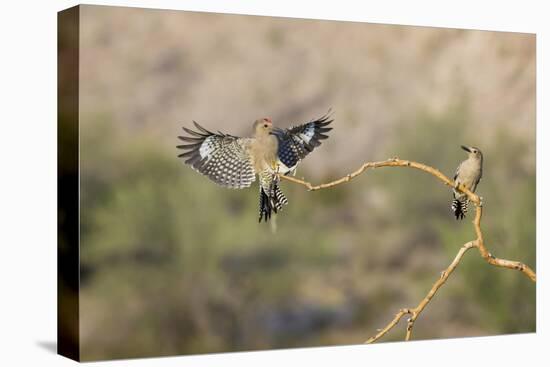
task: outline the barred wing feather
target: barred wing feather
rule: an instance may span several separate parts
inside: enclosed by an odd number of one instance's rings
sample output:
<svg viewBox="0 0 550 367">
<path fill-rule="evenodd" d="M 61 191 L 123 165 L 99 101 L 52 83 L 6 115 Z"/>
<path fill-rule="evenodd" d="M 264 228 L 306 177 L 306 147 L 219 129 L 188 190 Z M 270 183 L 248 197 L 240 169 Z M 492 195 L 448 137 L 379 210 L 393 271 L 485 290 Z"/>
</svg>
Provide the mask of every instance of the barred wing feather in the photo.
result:
<svg viewBox="0 0 550 367">
<path fill-rule="evenodd" d="M 214 133 L 207 130 L 194 121 L 193 122 L 197 130 L 196 131 L 183 127 L 188 136 L 179 136 L 179 139 L 187 143 L 176 146 L 184 152 L 178 155 L 178 157 L 184 158 L 186 164 L 190 165 L 193 169 L 206 176 L 211 180 L 219 185 L 230 188 L 245 188 L 250 186 L 255 180 L 255 173 L 251 157 L 249 153 L 248 148 L 252 139 L 248 138 L 242 138 L 226 134 L 220 132 Z"/>
<path fill-rule="evenodd" d="M 321 145 L 321 141 L 329 137 L 325 134 L 332 130 L 328 125 L 333 121 L 330 117 L 329 112 L 326 115 L 316 120 L 286 129 L 281 129 L 275 128 L 273 132 L 277 137 L 279 142 L 278 155 L 279 160 L 290 170 L 294 169 L 298 163 L 317 147 Z"/>
</svg>

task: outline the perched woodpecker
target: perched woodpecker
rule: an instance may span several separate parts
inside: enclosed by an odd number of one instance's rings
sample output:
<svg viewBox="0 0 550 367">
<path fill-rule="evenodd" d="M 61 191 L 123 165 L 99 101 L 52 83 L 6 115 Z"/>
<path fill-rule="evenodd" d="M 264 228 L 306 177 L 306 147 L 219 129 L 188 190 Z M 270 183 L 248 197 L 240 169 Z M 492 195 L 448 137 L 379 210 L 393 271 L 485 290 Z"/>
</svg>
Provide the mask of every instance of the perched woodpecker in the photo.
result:
<svg viewBox="0 0 550 367">
<path fill-rule="evenodd" d="M 454 180 L 453 199 L 451 208 L 457 220 L 464 218 L 468 208 L 469 201 L 467 195 L 457 190 L 456 188 L 461 184 L 474 193 L 482 176 L 483 156 L 481 151 L 475 147 L 470 147 L 462 145 L 461 148 L 468 152 L 468 158 L 462 162 L 459 165 L 454 176 Z"/>
<path fill-rule="evenodd" d="M 322 117 L 307 123 L 285 129 L 274 127 L 270 118 L 263 118 L 255 121 L 252 128 L 252 137 L 243 138 L 219 132 L 215 133 L 207 130 L 194 121 L 197 131 L 182 127 L 187 134 L 178 138 L 187 143 L 176 147 L 184 151 L 177 156 L 185 159 L 185 163 L 217 184 L 229 188 L 245 188 L 251 186 L 257 174 L 259 178 L 260 197 L 259 222 L 270 219 L 272 214 L 281 209 L 288 201 L 280 189 L 278 174 L 287 174 L 295 172 L 298 163 L 314 149 L 321 144 L 321 140 L 328 138 L 325 134 L 333 128 L 327 127 L 332 121 L 328 113 Z"/>
</svg>

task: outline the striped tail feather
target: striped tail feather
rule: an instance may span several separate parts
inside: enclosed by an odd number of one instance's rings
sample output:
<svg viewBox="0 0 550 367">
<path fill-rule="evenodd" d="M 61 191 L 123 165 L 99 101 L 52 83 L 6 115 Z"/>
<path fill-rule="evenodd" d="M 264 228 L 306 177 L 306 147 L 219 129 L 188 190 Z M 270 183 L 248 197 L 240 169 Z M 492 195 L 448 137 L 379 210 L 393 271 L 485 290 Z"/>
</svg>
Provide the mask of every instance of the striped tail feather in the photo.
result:
<svg viewBox="0 0 550 367">
<path fill-rule="evenodd" d="M 452 202 L 451 206 L 451 210 L 452 210 L 457 220 L 462 220 L 465 216 L 468 210 L 468 208 L 469 200 L 467 199 L 463 200 L 455 199 Z"/>
<path fill-rule="evenodd" d="M 279 185 L 276 184 L 274 188 L 275 199 L 275 203 L 278 210 L 282 209 L 282 206 L 288 204 L 288 200 L 287 199 L 281 190 L 279 186 Z"/>
<path fill-rule="evenodd" d="M 279 184 L 274 184 L 273 189 L 269 194 L 265 192 L 264 188 L 260 187 L 260 193 L 259 216 L 259 223 L 263 220 L 268 221 L 271 217 L 272 213 L 276 213 L 282 209 L 283 205 L 287 205 L 288 201 L 278 185 Z"/>
<path fill-rule="evenodd" d="M 269 199 L 267 195 L 261 186 L 260 187 L 260 193 L 259 214 L 259 222 L 261 222 L 263 218 L 267 223 L 267 221 L 271 215 L 271 208 L 269 205 Z"/>
</svg>

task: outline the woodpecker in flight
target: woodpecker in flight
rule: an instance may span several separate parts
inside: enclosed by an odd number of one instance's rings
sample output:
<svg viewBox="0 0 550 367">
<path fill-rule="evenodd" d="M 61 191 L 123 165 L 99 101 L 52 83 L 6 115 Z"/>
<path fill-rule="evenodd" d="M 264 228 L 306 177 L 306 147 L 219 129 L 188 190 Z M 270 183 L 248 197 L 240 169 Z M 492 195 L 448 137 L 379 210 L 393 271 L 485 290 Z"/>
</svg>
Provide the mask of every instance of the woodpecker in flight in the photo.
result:
<svg viewBox="0 0 550 367">
<path fill-rule="evenodd" d="M 270 118 L 262 118 L 255 121 L 252 128 L 252 137 L 239 137 L 219 132 L 215 133 L 209 131 L 194 121 L 196 131 L 183 127 L 187 135 L 178 137 L 187 144 L 176 146 L 184 152 L 177 157 L 185 158 L 184 162 L 200 173 L 206 176 L 215 183 L 224 187 L 241 189 L 251 186 L 258 174 L 259 179 L 260 197 L 259 222 L 270 219 L 272 214 L 281 209 L 288 201 L 280 189 L 278 173 L 285 175 L 295 172 L 298 163 L 317 147 L 321 145 L 321 141 L 328 138 L 327 133 L 333 128 L 327 127 L 332 121 L 329 110 L 327 114 L 310 122 L 285 129 L 274 127 Z"/>
<path fill-rule="evenodd" d="M 477 147 L 470 147 L 462 145 L 461 148 L 468 152 L 468 158 L 459 164 L 453 179 L 454 179 L 453 199 L 451 208 L 457 220 L 464 218 L 468 208 L 469 201 L 467 195 L 455 189 L 461 184 L 474 193 L 482 176 L 483 154 Z"/>
</svg>

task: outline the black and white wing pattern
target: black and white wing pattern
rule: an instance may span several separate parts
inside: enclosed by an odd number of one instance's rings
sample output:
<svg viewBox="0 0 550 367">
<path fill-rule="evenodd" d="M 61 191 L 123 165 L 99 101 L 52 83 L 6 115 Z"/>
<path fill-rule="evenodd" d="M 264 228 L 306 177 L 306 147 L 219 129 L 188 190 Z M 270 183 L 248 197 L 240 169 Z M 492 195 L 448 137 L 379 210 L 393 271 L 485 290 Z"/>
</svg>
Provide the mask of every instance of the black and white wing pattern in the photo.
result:
<svg viewBox="0 0 550 367">
<path fill-rule="evenodd" d="M 277 137 L 279 142 L 278 153 L 278 158 L 289 170 L 293 170 L 299 162 L 317 147 L 321 145 L 321 141 L 329 137 L 325 134 L 332 130 L 328 125 L 334 120 L 330 118 L 330 110 L 329 113 L 318 119 L 301 125 L 291 127 L 287 129 L 281 129 L 275 128 L 273 132 Z"/>
<path fill-rule="evenodd" d="M 190 136 L 179 136 L 179 139 L 187 143 L 176 147 L 184 151 L 177 156 L 185 159 L 185 163 L 191 166 L 195 170 L 204 175 L 214 182 L 222 186 L 230 188 L 242 188 L 249 187 L 255 180 L 255 172 L 251 157 L 249 153 L 249 148 L 252 138 L 242 138 L 226 134 L 220 132 L 214 133 L 207 130 L 194 121 L 193 122 L 198 132 L 184 127 L 182 128 Z"/>
</svg>

